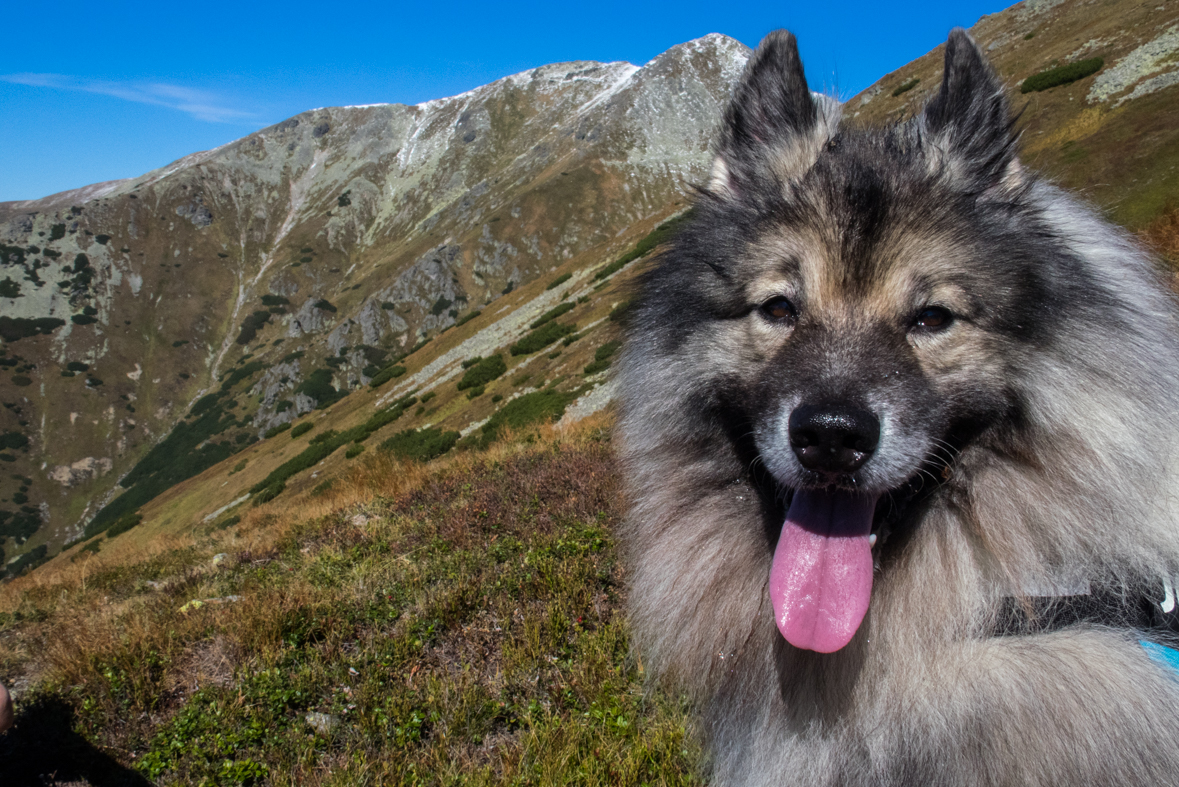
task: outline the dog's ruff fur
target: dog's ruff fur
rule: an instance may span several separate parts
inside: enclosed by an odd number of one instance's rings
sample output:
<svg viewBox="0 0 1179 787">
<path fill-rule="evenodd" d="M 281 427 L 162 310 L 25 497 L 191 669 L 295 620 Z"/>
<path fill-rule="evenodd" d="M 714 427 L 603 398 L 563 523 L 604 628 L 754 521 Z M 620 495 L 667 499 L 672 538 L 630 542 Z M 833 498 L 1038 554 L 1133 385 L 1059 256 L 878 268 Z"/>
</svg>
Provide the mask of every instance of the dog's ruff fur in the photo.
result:
<svg viewBox="0 0 1179 787">
<path fill-rule="evenodd" d="M 1179 783 L 1179 682 L 1139 646 L 1158 632 L 1083 623 L 1050 631 L 1004 629 L 1003 608 L 1013 602 L 1027 609 L 1044 588 L 1087 585 L 1127 600 L 1179 571 L 1179 318 L 1149 256 L 1089 208 L 1020 168 L 1003 88 L 966 32 L 956 29 L 947 41 L 942 89 L 919 116 L 894 128 L 867 130 L 840 126 L 837 105 L 809 93 L 792 35 L 774 32 L 753 53 L 725 117 L 712 173 L 678 237 L 643 281 L 621 366 L 621 444 L 631 504 L 625 530 L 634 643 L 650 676 L 699 703 L 714 785 L 1079 785 Z M 779 633 L 767 587 L 775 548 L 792 495 L 830 483 L 881 495 L 874 519 L 873 581 L 867 615 L 848 644 L 830 654 L 795 648 Z M 787 435 L 787 418 L 802 402 L 834 399 L 859 402 L 880 420 L 879 446 L 862 467 L 833 481 L 801 467 Z M 786 297 L 798 312 L 793 321 L 768 319 L 765 304 Z M 953 319 L 928 331 L 915 316 L 933 303 Z"/>
</svg>

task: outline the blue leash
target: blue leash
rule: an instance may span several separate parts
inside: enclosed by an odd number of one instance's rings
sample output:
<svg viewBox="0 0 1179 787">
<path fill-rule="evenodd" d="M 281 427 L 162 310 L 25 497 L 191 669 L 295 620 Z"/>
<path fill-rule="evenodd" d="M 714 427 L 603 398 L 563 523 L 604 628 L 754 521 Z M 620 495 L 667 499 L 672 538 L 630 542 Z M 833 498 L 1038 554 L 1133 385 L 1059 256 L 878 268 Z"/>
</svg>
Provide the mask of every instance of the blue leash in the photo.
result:
<svg viewBox="0 0 1179 787">
<path fill-rule="evenodd" d="M 1179 678 L 1179 650 L 1152 642 L 1144 640 L 1139 640 L 1140 645 L 1143 647 L 1149 657 L 1155 661 L 1171 669 Z"/>
</svg>

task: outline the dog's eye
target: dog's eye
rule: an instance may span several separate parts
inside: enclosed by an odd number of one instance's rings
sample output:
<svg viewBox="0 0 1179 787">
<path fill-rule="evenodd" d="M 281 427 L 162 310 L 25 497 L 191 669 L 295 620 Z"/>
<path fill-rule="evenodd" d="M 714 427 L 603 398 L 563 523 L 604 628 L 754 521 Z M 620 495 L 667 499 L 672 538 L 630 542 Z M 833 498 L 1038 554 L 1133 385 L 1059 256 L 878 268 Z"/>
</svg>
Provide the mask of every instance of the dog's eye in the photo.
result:
<svg viewBox="0 0 1179 787">
<path fill-rule="evenodd" d="M 778 296 L 769 300 L 760 307 L 761 314 L 767 319 L 773 322 L 793 324 L 797 318 L 797 311 L 789 299 L 782 296 Z"/>
<path fill-rule="evenodd" d="M 932 306 L 924 309 L 918 313 L 914 319 L 913 326 L 915 328 L 934 332 L 943 330 L 949 327 L 954 321 L 953 315 L 944 307 Z"/>
</svg>

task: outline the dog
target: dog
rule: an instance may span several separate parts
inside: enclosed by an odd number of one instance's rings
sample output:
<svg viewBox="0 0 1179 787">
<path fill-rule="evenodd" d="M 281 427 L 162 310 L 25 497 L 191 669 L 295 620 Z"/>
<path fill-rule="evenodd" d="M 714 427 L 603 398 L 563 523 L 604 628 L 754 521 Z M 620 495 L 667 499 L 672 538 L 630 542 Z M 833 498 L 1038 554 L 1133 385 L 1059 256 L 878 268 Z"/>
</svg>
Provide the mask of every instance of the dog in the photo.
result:
<svg viewBox="0 0 1179 787">
<path fill-rule="evenodd" d="M 1003 86 L 967 33 L 957 28 L 948 38 L 940 90 L 913 119 L 882 130 L 841 125 L 838 102 L 809 92 L 793 35 L 773 32 L 753 52 L 723 118 L 712 171 L 676 236 L 641 280 L 620 365 L 620 450 L 630 503 L 623 530 L 634 646 L 650 679 L 692 698 L 699 710 L 713 785 L 1056 785 L 1179 784 L 1179 675 L 1171 667 L 1175 603 L 1171 580 L 1179 571 L 1179 312 L 1152 258 L 1092 209 L 1021 167 Z"/>
</svg>

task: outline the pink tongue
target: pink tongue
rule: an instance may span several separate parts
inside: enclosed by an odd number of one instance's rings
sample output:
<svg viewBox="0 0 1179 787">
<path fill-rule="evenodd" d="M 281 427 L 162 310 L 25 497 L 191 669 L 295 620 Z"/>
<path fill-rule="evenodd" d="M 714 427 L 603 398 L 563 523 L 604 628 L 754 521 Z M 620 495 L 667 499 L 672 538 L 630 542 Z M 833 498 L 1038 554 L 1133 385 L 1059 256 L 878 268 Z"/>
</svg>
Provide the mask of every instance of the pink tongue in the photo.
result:
<svg viewBox="0 0 1179 787">
<path fill-rule="evenodd" d="M 798 490 L 795 494 L 779 538 L 771 570 L 769 587 L 777 626 L 786 640 L 796 647 L 826 653 L 837 651 L 848 644 L 858 629 L 869 605 L 873 578 L 873 562 L 869 538 L 877 497 L 841 492 Z"/>
</svg>

